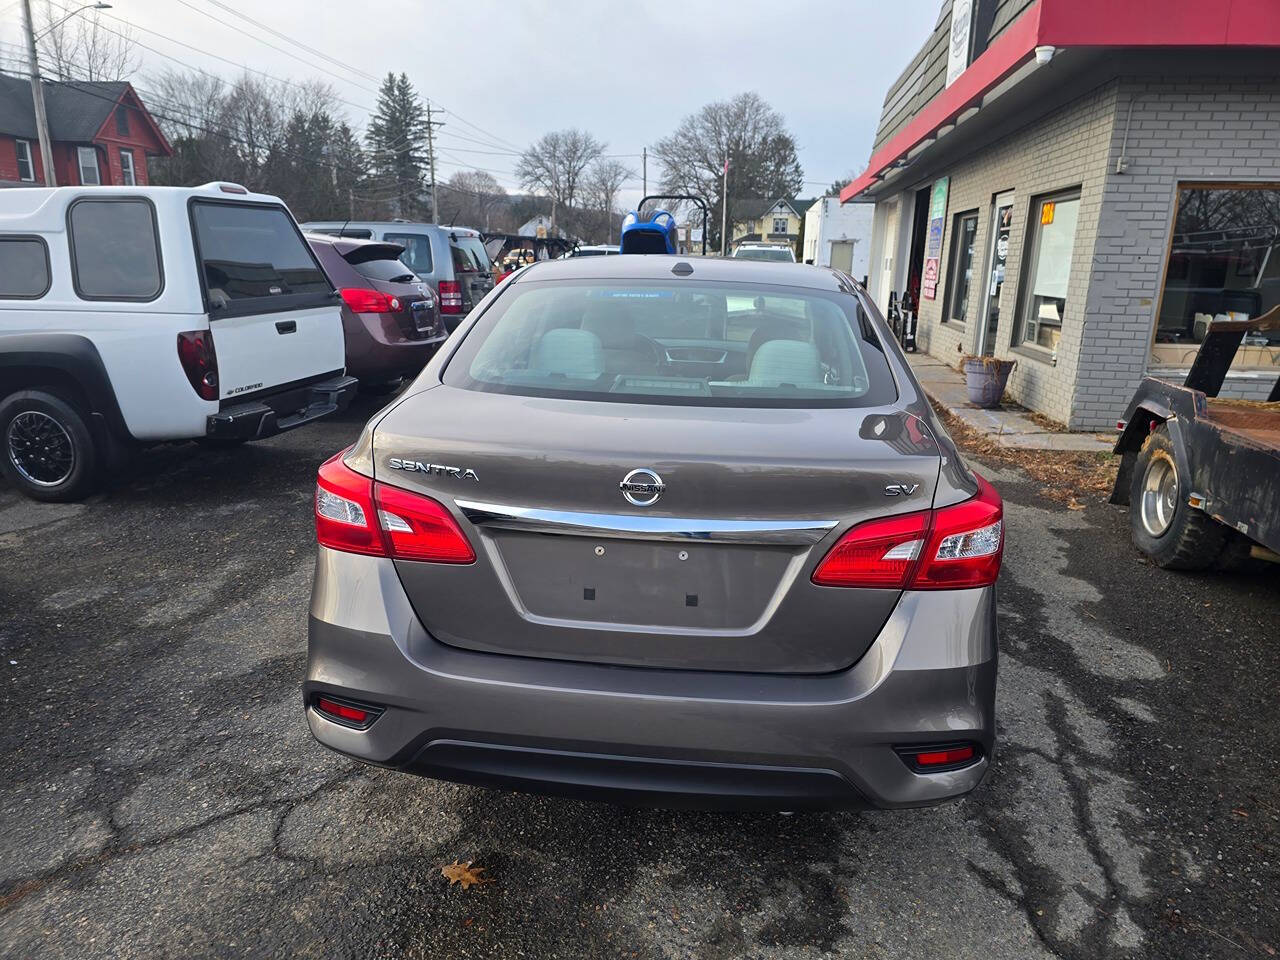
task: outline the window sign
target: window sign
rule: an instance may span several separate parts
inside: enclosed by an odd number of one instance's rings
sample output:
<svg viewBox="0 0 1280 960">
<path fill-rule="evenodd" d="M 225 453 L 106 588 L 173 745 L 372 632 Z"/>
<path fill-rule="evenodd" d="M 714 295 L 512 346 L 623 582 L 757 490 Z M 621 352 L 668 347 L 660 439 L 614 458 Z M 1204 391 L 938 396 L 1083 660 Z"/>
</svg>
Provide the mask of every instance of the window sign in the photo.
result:
<svg viewBox="0 0 1280 960">
<path fill-rule="evenodd" d="M 1021 329 L 1018 342 L 1056 351 L 1059 346 L 1067 301 L 1073 250 L 1080 203 L 1079 192 L 1036 200 L 1032 209 L 1034 226 L 1026 275 L 1030 279 L 1025 289 Z"/>
<path fill-rule="evenodd" d="M 946 84 L 948 88 L 967 68 L 972 24 L 973 0 L 954 0 L 951 14 Z"/>
<path fill-rule="evenodd" d="M 936 299 L 947 201 L 949 178 L 943 177 L 935 181 L 931 194 L 923 275 L 921 285 L 921 296 L 925 299 Z"/>
</svg>

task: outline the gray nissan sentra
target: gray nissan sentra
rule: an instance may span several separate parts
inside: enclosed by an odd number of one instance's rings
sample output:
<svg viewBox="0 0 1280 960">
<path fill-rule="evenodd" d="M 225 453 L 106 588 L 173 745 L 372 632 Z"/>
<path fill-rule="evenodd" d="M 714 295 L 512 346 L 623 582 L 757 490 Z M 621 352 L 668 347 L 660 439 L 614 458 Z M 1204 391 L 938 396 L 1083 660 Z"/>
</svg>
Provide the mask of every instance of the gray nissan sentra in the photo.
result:
<svg viewBox="0 0 1280 960">
<path fill-rule="evenodd" d="M 968 469 L 938 422 L 885 324 L 863 290 L 839 272 L 805 265 L 636 255 L 534 264 L 490 293 L 400 398 L 369 421 L 356 444 L 320 467 L 315 503 L 319 550 L 311 609 L 305 709 L 312 732 L 325 745 L 359 760 L 458 782 L 666 806 L 798 808 L 922 805 L 959 797 L 982 781 L 993 752 L 997 641 L 995 587 L 1003 547 L 1002 502 L 990 485 Z"/>
</svg>

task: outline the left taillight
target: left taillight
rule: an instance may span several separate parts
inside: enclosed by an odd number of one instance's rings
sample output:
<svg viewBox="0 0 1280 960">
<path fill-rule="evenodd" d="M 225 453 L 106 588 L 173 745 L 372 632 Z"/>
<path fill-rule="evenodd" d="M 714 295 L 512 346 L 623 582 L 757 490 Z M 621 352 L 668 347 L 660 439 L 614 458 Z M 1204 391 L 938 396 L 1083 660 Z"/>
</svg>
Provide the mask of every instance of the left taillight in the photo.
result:
<svg viewBox="0 0 1280 960">
<path fill-rule="evenodd" d="M 1002 500 L 987 480 L 977 476 L 978 492 L 973 498 L 948 507 L 865 522 L 849 530 L 824 557 L 812 575 L 813 583 L 825 586 L 928 590 L 987 586 L 995 582 L 1000 570 L 1003 546 Z"/>
<path fill-rule="evenodd" d="M 177 351 L 180 363 L 191 385 L 202 399 L 214 401 L 219 400 L 217 361 L 211 331 L 207 330 L 181 332 L 177 334 Z"/>
<path fill-rule="evenodd" d="M 400 299 L 380 291 L 363 288 L 344 288 L 340 290 L 340 295 L 344 302 L 354 313 L 397 313 L 403 308 Z"/>
<path fill-rule="evenodd" d="M 447 509 L 433 498 L 376 482 L 350 469 L 343 461 L 345 450 L 323 463 L 318 472 L 315 505 L 317 540 L 322 545 L 339 551 L 398 559 L 442 563 L 467 564 L 476 561 L 473 549 Z"/>
</svg>

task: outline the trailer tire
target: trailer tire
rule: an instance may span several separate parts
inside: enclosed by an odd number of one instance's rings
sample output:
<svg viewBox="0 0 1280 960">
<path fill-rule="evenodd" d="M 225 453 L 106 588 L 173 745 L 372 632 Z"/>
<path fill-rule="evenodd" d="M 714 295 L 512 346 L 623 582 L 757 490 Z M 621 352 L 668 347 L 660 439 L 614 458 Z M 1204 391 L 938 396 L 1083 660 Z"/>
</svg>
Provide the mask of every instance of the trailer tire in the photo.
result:
<svg viewBox="0 0 1280 960">
<path fill-rule="evenodd" d="M 1187 503 L 1187 479 L 1179 476 L 1173 440 L 1162 425 L 1149 435 L 1139 451 L 1130 486 L 1130 526 L 1134 544 L 1160 568 L 1182 570 L 1201 570 L 1213 565 L 1222 552 L 1230 531 L 1222 524 Z"/>
</svg>

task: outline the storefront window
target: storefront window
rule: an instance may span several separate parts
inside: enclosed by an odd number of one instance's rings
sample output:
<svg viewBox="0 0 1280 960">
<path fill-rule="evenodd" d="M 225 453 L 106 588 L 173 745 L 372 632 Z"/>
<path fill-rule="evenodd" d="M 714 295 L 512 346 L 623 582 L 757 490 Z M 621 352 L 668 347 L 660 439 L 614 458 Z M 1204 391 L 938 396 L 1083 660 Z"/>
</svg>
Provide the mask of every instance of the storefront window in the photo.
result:
<svg viewBox="0 0 1280 960">
<path fill-rule="evenodd" d="M 1075 191 L 1038 198 L 1033 201 L 1030 228 L 1030 252 L 1025 276 L 1029 279 L 1025 288 L 1022 317 L 1017 342 L 1056 351 L 1059 345 L 1067 301 L 1073 249 L 1080 204 L 1080 193 Z"/>
<path fill-rule="evenodd" d="M 1254 318 L 1280 303 L 1280 184 L 1180 185 L 1169 258 L 1159 308 L 1152 359 L 1156 365 L 1189 366 L 1214 317 Z M 1239 348 L 1232 369 L 1280 366 L 1280 330 L 1249 334 Z"/>
<path fill-rule="evenodd" d="M 975 246 L 978 221 L 977 210 L 956 215 L 954 222 L 948 286 L 948 304 L 943 319 L 962 323 L 966 321 L 972 285 Z"/>
</svg>

